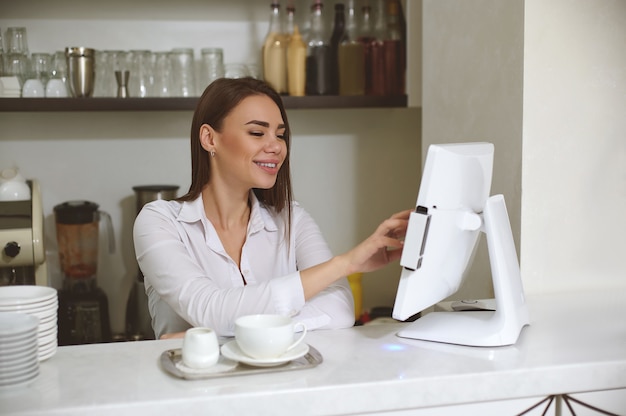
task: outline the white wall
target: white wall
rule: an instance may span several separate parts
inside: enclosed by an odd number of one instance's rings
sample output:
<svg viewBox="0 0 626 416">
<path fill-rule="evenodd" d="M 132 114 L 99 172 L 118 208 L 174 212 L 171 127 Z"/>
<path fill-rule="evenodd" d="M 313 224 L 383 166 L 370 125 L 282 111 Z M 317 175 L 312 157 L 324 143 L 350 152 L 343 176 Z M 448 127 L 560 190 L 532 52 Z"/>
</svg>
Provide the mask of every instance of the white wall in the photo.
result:
<svg viewBox="0 0 626 416">
<path fill-rule="evenodd" d="M 522 220 L 522 266 L 526 290 L 533 292 L 550 292 L 566 290 L 585 290 L 599 286 L 626 286 L 626 2 L 619 0 L 600 0 L 591 2 L 584 0 L 525 0 L 524 114 Z"/>
<path fill-rule="evenodd" d="M 98 283 L 108 295 L 114 332 L 123 331 L 125 304 L 136 269 L 132 247 L 131 228 L 135 213 L 135 201 L 132 186 L 151 184 L 176 184 L 185 192 L 189 184 L 189 129 L 192 112 L 167 112 L 98 112 L 0 113 L 0 167 L 16 164 L 25 176 L 39 180 L 42 190 L 51 267 L 55 262 L 52 209 L 54 205 L 71 199 L 86 199 L 97 203 L 113 217 L 118 250 L 113 256 L 101 258 Z M 294 134 L 292 152 L 292 171 L 296 196 L 317 220 L 334 252 L 347 250 L 375 229 L 379 222 L 394 212 L 414 206 L 421 169 L 421 114 L 418 108 L 400 109 L 292 110 L 288 112 Z M 27 27 L 31 51 L 52 51 L 79 44 L 96 48 L 165 50 L 175 46 L 191 46 L 197 51 L 204 46 L 224 46 L 227 61 L 253 61 L 258 58 L 254 44 L 263 37 L 267 28 L 268 1 L 235 1 L 232 8 L 223 8 L 220 1 L 183 0 L 153 6 L 151 1 L 112 1 L 103 6 L 98 3 L 73 0 L 55 1 L 54 5 L 38 0 L 0 3 L 0 28 L 22 25 Z M 392 306 L 400 271 L 395 265 L 363 277 L 364 307 Z M 60 287 L 61 278 L 52 266 L 54 287 Z M 420 87 L 413 81 L 412 89 Z"/>
<path fill-rule="evenodd" d="M 429 143 L 448 141 L 493 140 L 496 146 L 493 192 L 505 195 L 520 258 L 523 283 L 527 293 L 579 290 L 626 285 L 625 235 L 626 231 L 626 32 L 626 2 L 619 0 L 433 0 L 423 0 L 423 156 Z M 464 288 L 464 294 L 488 294 L 488 283 Z M 469 277 L 472 283 L 481 277 L 475 274 Z"/>
</svg>

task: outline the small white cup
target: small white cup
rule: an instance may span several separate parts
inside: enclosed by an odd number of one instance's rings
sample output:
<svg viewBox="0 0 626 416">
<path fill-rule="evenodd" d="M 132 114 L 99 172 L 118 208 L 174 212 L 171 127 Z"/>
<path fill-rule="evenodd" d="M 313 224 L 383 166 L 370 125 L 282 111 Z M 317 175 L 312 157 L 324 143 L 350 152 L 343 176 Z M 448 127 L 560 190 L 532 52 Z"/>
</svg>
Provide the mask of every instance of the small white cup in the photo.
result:
<svg viewBox="0 0 626 416">
<path fill-rule="evenodd" d="M 220 352 L 218 340 L 216 333 L 210 328 L 202 327 L 187 329 L 183 340 L 182 357 L 183 363 L 188 367 L 198 369 L 204 369 L 213 366 L 218 362 Z"/>
<path fill-rule="evenodd" d="M 259 314 L 240 317 L 235 322 L 235 338 L 240 349 L 247 355 L 256 359 L 265 359 L 276 358 L 299 345 L 303 340 L 306 334 L 307 330 L 306 326 L 301 322 L 295 322 L 289 317 L 280 315 L 266 314 Z M 294 342 L 294 333 L 300 327 L 302 332 Z"/>
</svg>

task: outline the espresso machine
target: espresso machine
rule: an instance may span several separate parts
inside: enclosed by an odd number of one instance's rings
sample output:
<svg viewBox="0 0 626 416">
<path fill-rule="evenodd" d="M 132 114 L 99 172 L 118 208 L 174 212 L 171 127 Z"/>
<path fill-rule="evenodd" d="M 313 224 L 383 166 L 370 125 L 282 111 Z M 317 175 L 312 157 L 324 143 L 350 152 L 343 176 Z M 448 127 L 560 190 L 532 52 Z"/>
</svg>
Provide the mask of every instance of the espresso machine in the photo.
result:
<svg viewBox="0 0 626 416">
<path fill-rule="evenodd" d="M 48 285 L 47 267 L 45 257 L 43 230 L 43 212 L 40 188 L 36 180 L 24 181 L 30 189 L 30 198 L 17 200 L 0 200 L 0 286 L 9 285 Z"/>
<path fill-rule="evenodd" d="M 98 210 L 98 205 L 88 201 L 70 201 L 54 206 L 60 267 L 64 278 L 63 287 L 58 293 L 59 300 L 58 319 L 58 337 L 59 345 L 69 345 L 111 342 L 111 334 L 107 297 L 102 289 L 97 286 L 97 265 L 99 250 L 99 233 L 100 219 L 105 218 L 111 231 L 112 227 L 109 215 Z M 113 233 L 109 230 L 109 251 L 114 251 Z"/>
</svg>

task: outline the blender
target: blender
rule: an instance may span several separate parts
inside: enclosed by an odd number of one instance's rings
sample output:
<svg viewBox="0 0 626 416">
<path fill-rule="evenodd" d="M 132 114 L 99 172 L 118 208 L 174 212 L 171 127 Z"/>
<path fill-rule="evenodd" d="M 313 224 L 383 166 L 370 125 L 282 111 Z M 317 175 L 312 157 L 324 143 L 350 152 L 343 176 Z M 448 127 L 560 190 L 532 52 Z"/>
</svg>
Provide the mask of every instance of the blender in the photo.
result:
<svg viewBox="0 0 626 416">
<path fill-rule="evenodd" d="M 59 345 L 70 345 L 109 342 L 111 338 L 107 296 L 97 285 L 97 271 L 99 232 L 99 222 L 101 217 L 106 218 L 109 229 L 109 252 L 115 251 L 110 215 L 98 210 L 98 204 L 87 201 L 68 201 L 54 207 L 60 267 L 64 278 L 63 289 L 58 292 L 59 300 L 58 318 L 59 338 Z"/>
</svg>

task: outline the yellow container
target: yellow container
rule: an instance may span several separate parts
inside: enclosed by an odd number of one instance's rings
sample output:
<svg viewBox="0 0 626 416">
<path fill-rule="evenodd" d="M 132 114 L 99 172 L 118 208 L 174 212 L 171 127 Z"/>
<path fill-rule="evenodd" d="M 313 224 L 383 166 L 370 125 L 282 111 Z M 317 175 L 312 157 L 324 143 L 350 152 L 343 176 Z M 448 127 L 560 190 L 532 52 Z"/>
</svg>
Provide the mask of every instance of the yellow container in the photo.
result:
<svg viewBox="0 0 626 416">
<path fill-rule="evenodd" d="M 348 276 L 348 280 L 353 294 L 354 300 L 355 320 L 359 320 L 362 314 L 362 287 L 361 283 L 362 277 L 362 273 L 356 273 Z"/>
</svg>

